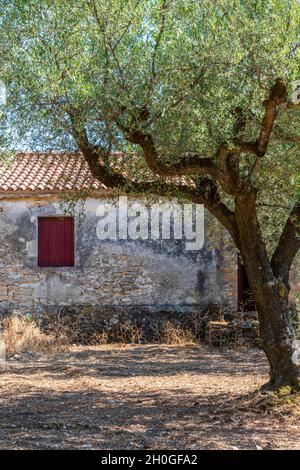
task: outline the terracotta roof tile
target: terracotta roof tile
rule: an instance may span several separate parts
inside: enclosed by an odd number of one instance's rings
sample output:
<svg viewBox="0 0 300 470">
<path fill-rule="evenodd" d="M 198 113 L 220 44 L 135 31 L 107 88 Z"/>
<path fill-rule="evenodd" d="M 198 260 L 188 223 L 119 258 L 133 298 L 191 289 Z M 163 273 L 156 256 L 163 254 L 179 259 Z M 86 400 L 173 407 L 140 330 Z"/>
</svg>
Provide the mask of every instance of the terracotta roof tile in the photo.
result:
<svg viewBox="0 0 300 470">
<path fill-rule="evenodd" d="M 17 154 L 12 158 L 0 162 L 0 192 L 23 191 L 27 192 L 62 191 L 80 191 L 90 188 L 94 190 L 105 189 L 107 187 L 92 177 L 87 164 L 80 153 L 33 153 L 27 153 Z"/>
<path fill-rule="evenodd" d="M 80 152 L 52 152 L 46 153 L 28 152 L 16 154 L 12 157 L 6 158 L 0 157 L 0 193 L 7 192 L 38 192 L 83 191 L 88 189 L 97 190 L 109 190 L 106 186 L 93 177 L 83 156 Z M 154 175 L 147 167 L 146 163 L 135 154 L 125 154 L 121 152 L 113 152 L 110 156 L 110 162 L 113 168 L 118 172 L 134 180 L 144 180 L 146 176 L 149 181 L 158 181 L 161 179 Z M 187 182 L 185 177 L 179 177 L 174 180 L 184 184 Z M 166 182 L 172 181 L 172 178 L 164 178 Z"/>
</svg>

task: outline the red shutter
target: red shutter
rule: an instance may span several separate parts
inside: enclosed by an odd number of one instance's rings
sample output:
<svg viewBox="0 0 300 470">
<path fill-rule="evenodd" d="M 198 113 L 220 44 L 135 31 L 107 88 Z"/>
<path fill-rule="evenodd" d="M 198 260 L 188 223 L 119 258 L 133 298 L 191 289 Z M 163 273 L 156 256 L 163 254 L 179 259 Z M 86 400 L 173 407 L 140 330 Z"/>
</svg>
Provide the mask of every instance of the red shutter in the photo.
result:
<svg viewBox="0 0 300 470">
<path fill-rule="evenodd" d="M 71 217 L 63 217 L 59 218 L 55 217 L 40 217 L 38 220 L 38 266 L 44 267 L 49 266 L 57 267 L 62 266 L 74 266 L 74 219 Z"/>
</svg>

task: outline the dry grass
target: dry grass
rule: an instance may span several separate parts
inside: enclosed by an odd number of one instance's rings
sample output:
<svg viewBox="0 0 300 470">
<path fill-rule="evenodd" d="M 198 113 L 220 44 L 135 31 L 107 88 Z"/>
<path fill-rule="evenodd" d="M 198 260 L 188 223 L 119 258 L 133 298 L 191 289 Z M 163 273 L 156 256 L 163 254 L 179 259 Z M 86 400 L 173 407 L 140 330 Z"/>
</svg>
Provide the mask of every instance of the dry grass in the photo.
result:
<svg viewBox="0 0 300 470">
<path fill-rule="evenodd" d="M 166 321 L 163 326 L 162 330 L 158 336 L 159 342 L 170 345 L 189 345 L 196 344 L 197 340 L 194 334 L 191 330 L 186 329 L 179 325 L 174 325 L 171 321 Z"/>
<path fill-rule="evenodd" d="M 2 332 L 0 337 L 5 344 L 6 350 L 6 355 L 10 357 L 16 354 L 26 352 L 37 352 L 49 354 L 55 354 L 60 351 L 65 350 L 70 342 L 68 338 L 64 335 L 55 336 L 54 334 L 45 334 L 34 321 L 29 318 L 15 316 L 2 321 Z"/>
<path fill-rule="evenodd" d="M 171 346 L 151 344 L 145 345 L 132 345 L 72 346 L 68 351 L 49 358 L 38 354 L 13 358 L 0 368 L 0 449 L 192 449 L 228 450 L 233 449 L 300 449 L 299 406 L 270 395 L 262 395 L 255 392 L 268 378 L 268 366 L 264 354 L 257 350 L 238 351 L 217 349 L 205 346 Z"/>
<path fill-rule="evenodd" d="M 135 324 L 129 323 L 119 323 L 109 330 L 94 334 L 91 343 L 96 344 L 135 344 L 148 343 L 146 333 L 143 328 Z M 175 345 L 183 345 L 196 344 L 197 342 L 196 338 L 192 331 L 181 326 L 175 324 L 170 321 L 157 323 L 154 336 L 154 342 L 162 344 Z"/>
<path fill-rule="evenodd" d="M 198 343 L 194 329 L 188 328 L 169 320 L 153 322 L 150 333 L 147 331 L 147 327 L 134 323 L 125 321 L 116 323 L 100 331 L 88 329 L 86 330 L 85 326 L 65 323 L 63 321 L 47 319 L 47 331 L 56 336 L 63 335 L 70 339 L 70 343 L 85 345 L 89 344 L 96 345 L 117 344 L 121 345 L 130 344 L 150 344 L 154 343 L 176 345 L 194 344 Z"/>
<path fill-rule="evenodd" d="M 11 357 L 16 354 L 31 352 L 36 352 L 44 354 L 55 354 L 59 352 L 64 351 L 73 343 L 81 344 L 80 343 L 97 345 L 114 344 L 122 345 L 129 344 L 139 344 L 146 342 L 144 330 L 136 324 L 128 323 L 118 323 L 108 330 L 99 332 L 91 333 L 87 336 L 85 332 L 58 321 L 53 321 L 49 324 L 46 332 L 42 330 L 36 322 L 31 317 L 24 317 L 14 316 L 1 321 L 0 326 L 0 338 L 5 344 L 7 357 Z M 158 325 L 155 334 L 155 342 L 171 345 L 190 345 L 198 343 L 195 336 L 191 331 L 169 321 Z"/>
<path fill-rule="evenodd" d="M 141 328 L 134 324 L 124 322 L 122 323 L 118 323 L 114 325 L 109 330 L 105 331 L 97 332 L 92 335 L 89 342 L 94 345 L 103 344 L 109 344 L 113 343 L 118 344 L 139 344 L 144 341 L 144 332 Z"/>
</svg>

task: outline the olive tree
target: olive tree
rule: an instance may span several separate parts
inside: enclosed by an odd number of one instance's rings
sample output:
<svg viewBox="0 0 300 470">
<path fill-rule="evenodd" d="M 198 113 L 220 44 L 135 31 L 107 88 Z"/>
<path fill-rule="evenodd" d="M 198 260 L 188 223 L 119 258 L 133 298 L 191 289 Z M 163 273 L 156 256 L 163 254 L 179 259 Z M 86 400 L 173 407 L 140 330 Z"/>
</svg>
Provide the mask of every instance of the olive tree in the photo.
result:
<svg viewBox="0 0 300 470">
<path fill-rule="evenodd" d="M 300 367 L 295 358 L 296 347 L 289 299 L 291 266 L 300 247 L 299 146 L 300 104 L 293 85 L 300 77 L 300 3 L 296 0 L 79 0 L 72 2 L 61 0 L 1 1 L 1 46 L 5 52 L 5 78 L 8 90 L 9 126 L 14 130 L 12 148 L 49 149 L 76 149 L 81 151 L 93 175 L 107 186 L 128 192 L 175 194 L 205 206 L 212 215 L 227 229 L 243 260 L 258 312 L 261 343 L 270 364 L 270 387 L 290 386 L 293 390 L 300 389 Z M 116 150 L 122 152 L 121 166 L 115 161 Z"/>
</svg>

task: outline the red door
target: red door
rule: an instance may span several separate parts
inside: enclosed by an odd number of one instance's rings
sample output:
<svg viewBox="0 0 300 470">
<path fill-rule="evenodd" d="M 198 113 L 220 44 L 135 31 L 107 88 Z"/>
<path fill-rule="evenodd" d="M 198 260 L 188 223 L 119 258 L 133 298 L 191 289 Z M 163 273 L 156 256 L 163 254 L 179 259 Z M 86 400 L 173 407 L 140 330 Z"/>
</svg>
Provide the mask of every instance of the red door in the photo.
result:
<svg viewBox="0 0 300 470">
<path fill-rule="evenodd" d="M 74 266 L 74 219 L 71 217 L 38 217 L 38 266 L 44 267 L 49 266 L 57 267 L 66 266 Z"/>
</svg>

